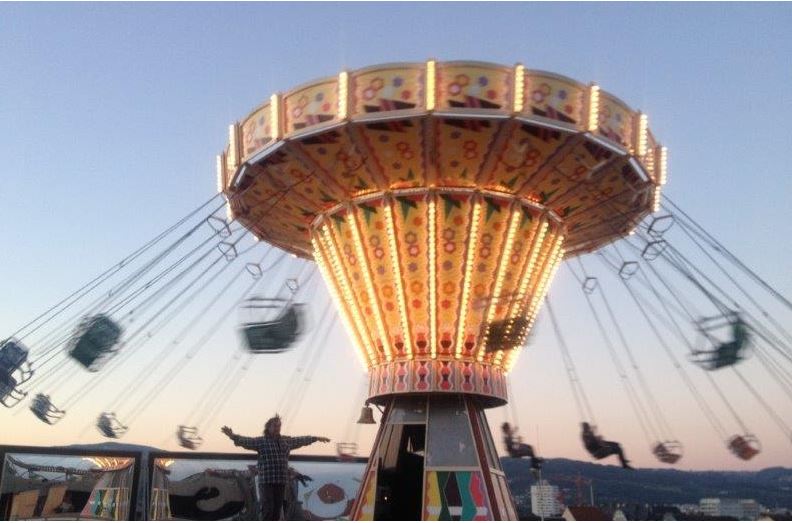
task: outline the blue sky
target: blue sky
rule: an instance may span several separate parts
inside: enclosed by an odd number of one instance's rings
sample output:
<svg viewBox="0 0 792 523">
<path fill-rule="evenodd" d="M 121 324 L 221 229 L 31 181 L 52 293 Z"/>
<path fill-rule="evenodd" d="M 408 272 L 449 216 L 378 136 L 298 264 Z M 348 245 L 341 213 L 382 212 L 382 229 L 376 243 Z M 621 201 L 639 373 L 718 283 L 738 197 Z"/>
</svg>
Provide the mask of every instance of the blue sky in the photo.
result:
<svg viewBox="0 0 792 523">
<path fill-rule="evenodd" d="M 792 10 L 788 4 L 586 3 L 446 3 L 0 4 L 0 221 L 5 247 L 0 262 L 0 337 L 138 246 L 214 193 L 214 155 L 225 146 L 226 128 L 274 92 L 345 69 L 386 62 L 467 59 L 525 65 L 596 83 L 649 115 L 652 131 L 670 150 L 668 194 L 757 271 L 788 295 L 792 294 L 789 198 L 792 190 L 788 153 L 792 148 L 792 98 L 789 94 Z M 537 347 L 525 353 L 514 375 L 520 422 L 548 455 L 584 458 L 577 440 L 576 416 L 557 352 L 546 327 L 538 333 Z M 652 464 L 637 428 L 610 435 L 628 421 L 614 397 L 619 390 L 602 346 L 595 355 L 585 350 L 592 340 L 572 334 L 571 346 L 580 347 L 581 365 L 592 371 L 588 379 L 607 435 L 633 444 L 640 465 Z M 688 443 L 687 468 L 728 468 L 791 465 L 789 445 L 759 413 L 753 430 L 766 435 L 766 453 L 748 465 L 733 461 L 713 440 Z M 294 424 L 294 430 L 341 433 L 358 386 L 356 376 L 339 396 L 336 413 L 315 401 Z M 14 416 L 13 443 L 24 433 L 37 443 L 75 440 L 85 422 L 54 429 Z M 249 405 L 240 391 L 226 422 L 257 432 L 272 405 Z M 695 438 L 702 420 L 676 384 L 666 392 L 668 405 L 684 404 L 678 416 L 679 432 Z M 316 398 L 334 376 L 353 376 L 351 353 L 327 361 L 310 394 Z M 575 287 L 562 270 L 552 293 L 566 311 Z M 245 390 L 253 394 L 264 383 L 279 383 L 265 365 Z M 159 444 L 165 433 L 141 429 L 129 436 L 142 443 Z M 151 428 L 169 411 L 166 405 L 143 424 Z M 626 326 L 639 335 L 644 331 L 634 314 Z M 228 445 L 214 435 L 207 444 L 220 451 Z M 253 420 L 244 413 L 246 406 L 265 411 Z M 652 366 L 657 351 L 647 347 L 645 356 Z M 774 397 L 789 416 L 790 403 Z M 348 343 L 339 330 L 333 344 Z M 673 372 L 666 361 L 657 373 Z M 293 364 L 298 356 L 288 355 L 284 365 Z"/>
</svg>

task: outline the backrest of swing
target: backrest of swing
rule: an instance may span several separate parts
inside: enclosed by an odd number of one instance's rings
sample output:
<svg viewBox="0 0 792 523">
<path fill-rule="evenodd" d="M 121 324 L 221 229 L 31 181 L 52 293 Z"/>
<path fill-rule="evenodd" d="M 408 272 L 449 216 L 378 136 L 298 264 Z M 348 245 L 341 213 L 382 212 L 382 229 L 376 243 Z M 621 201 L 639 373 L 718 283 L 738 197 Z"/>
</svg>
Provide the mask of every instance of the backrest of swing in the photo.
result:
<svg viewBox="0 0 792 523">
<path fill-rule="evenodd" d="M 88 369 L 103 356 L 110 352 L 120 338 L 122 331 L 121 327 L 106 315 L 98 315 L 93 317 L 86 319 L 79 329 L 74 340 L 70 355 Z"/>
<path fill-rule="evenodd" d="M 0 374 L 10 374 L 17 370 L 27 360 L 28 351 L 22 344 L 12 338 L 4 341 L 0 347 Z"/>
<path fill-rule="evenodd" d="M 0 400 L 4 399 L 13 393 L 16 389 L 17 383 L 16 379 L 12 376 L 8 374 L 2 374 L 0 377 Z"/>
<path fill-rule="evenodd" d="M 681 446 L 678 442 L 672 441 L 658 442 L 653 449 L 653 453 L 660 462 L 671 464 L 676 463 L 682 457 Z"/>
</svg>

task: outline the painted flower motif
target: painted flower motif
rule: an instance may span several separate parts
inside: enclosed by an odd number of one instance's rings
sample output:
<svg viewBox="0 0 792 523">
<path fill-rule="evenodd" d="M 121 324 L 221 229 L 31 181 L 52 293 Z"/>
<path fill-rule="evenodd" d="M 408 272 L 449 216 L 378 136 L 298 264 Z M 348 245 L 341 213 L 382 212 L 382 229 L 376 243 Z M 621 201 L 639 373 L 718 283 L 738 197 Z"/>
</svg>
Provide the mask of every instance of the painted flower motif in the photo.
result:
<svg viewBox="0 0 792 523">
<path fill-rule="evenodd" d="M 403 84 L 403 80 L 402 78 L 397 76 L 393 80 L 393 86 L 396 87 L 401 87 Z"/>
<path fill-rule="evenodd" d="M 534 90 L 531 95 L 531 99 L 536 103 L 541 103 L 545 100 L 545 96 L 542 92 L 538 90 Z"/>
<path fill-rule="evenodd" d="M 459 131 L 455 130 L 450 133 L 450 138 L 455 139 L 457 139 L 461 137 L 461 133 Z"/>
<path fill-rule="evenodd" d="M 412 94 L 410 90 L 403 90 L 401 94 L 401 98 L 404 100 L 408 100 L 411 98 Z"/>
<path fill-rule="evenodd" d="M 487 91 L 486 96 L 491 100 L 496 98 L 497 94 L 495 90 L 490 89 L 490 90 Z"/>
<path fill-rule="evenodd" d="M 457 160 L 453 160 L 450 162 L 450 166 L 453 168 L 455 168 L 459 166 L 459 162 Z"/>
<path fill-rule="evenodd" d="M 408 244 L 412 244 L 416 243 L 418 238 L 417 237 L 416 233 L 412 232 L 408 232 L 405 236 L 405 240 Z"/>
<path fill-rule="evenodd" d="M 389 285 L 384 285 L 382 288 L 382 295 L 387 298 L 391 298 L 392 297 L 394 293 L 393 288 Z"/>
<path fill-rule="evenodd" d="M 375 91 L 371 88 L 367 88 L 363 91 L 363 95 L 364 99 L 369 100 L 373 99 L 375 95 Z"/>
<path fill-rule="evenodd" d="M 348 255 L 352 253 L 352 248 L 349 244 L 345 244 L 343 247 L 343 249 L 344 253 Z"/>
<path fill-rule="evenodd" d="M 321 108 L 323 112 L 327 113 L 328 112 L 330 111 L 331 107 L 332 106 L 328 103 L 324 103 Z"/>
<path fill-rule="evenodd" d="M 377 259 L 382 259 L 384 256 L 384 250 L 380 247 L 378 247 L 374 249 L 374 254 Z"/>
<path fill-rule="evenodd" d="M 469 160 L 475 159 L 478 155 L 476 151 L 468 149 L 469 150 L 465 150 L 464 155 L 465 158 Z"/>
<path fill-rule="evenodd" d="M 487 271 L 487 264 L 483 262 L 481 262 L 477 267 L 478 272 L 483 273 Z"/>
<path fill-rule="evenodd" d="M 402 168 L 402 164 L 401 163 L 397 161 L 392 163 L 392 167 L 397 170 Z"/>
<path fill-rule="evenodd" d="M 453 267 L 453 263 L 449 260 L 447 260 L 443 262 L 442 267 L 443 270 L 448 271 L 452 269 Z"/>
<path fill-rule="evenodd" d="M 324 97 L 324 93 L 320 92 L 316 94 L 315 99 L 318 103 L 319 102 L 323 101 Z"/>
<path fill-rule="evenodd" d="M 480 249 L 479 253 L 481 257 L 485 259 L 489 257 L 491 253 L 491 249 L 490 248 L 485 246 Z"/>
<path fill-rule="evenodd" d="M 560 89 L 557 94 L 557 95 L 559 99 L 564 100 L 566 99 L 568 95 L 566 90 L 564 89 Z"/>
<path fill-rule="evenodd" d="M 444 244 L 444 250 L 448 253 L 453 253 L 455 250 L 455 243 L 450 241 Z"/>
<path fill-rule="evenodd" d="M 356 265 L 356 258 L 354 255 L 351 255 L 347 256 L 347 260 L 349 264 L 350 265 Z"/>
<path fill-rule="evenodd" d="M 407 267 L 410 272 L 414 272 L 417 271 L 418 268 L 417 263 L 413 262 L 410 262 Z"/>
<path fill-rule="evenodd" d="M 455 235 L 455 229 L 449 227 L 449 228 L 444 229 L 443 234 L 443 238 L 446 240 L 450 241 L 454 239 Z"/>
<path fill-rule="evenodd" d="M 487 77 L 483 76 L 480 76 L 478 80 L 479 85 L 483 87 L 487 86 L 488 85 L 488 81 Z"/>
<path fill-rule="evenodd" d="M 318 154 L 322 155 L 326 155 L 327 151 L 325 147 L 319 147 L 317 150 Z"/>
<path fill-rule="evenodd" d="M 422 303 L 421 301 L 417 299 L 413 299 L 411 303 L 413 308 L 417 309 L 422 307 Z"/>
<path fill-rule="evenodd" d="M 299 118 L 302 114 L 302 109 L 298 107 L 296 107 L 292 110 L 292 114 L 294 118 Z"/>
<path fill-rule="evenodd" d="M 369 238 L 369 242 L 372 246 L 377 247 L 380 245 L 380 239 L 378 235 L 373 235 Z"/>
<path fill-rule="evenodd" d="M 449 93 L 454 96 L 458 95 L 460 94 L 462 90 L 462 86 L 455 82 L 449 85 Z"/>
<path fill-rule="evenodd" d="M 479 283 L 480 284 L 475 285 L 474 288 L 474 294 L 478 296 L 480 296 L 484 294 L 486 289 L 484 285 Z"/>
<path fill-rule="evenodd" d="M 378 140 L 382 143 L 386 143 L 389 141 L 390 137 L 384 134 L 380 134 L 382 135 L 379 135 Z"/>
<path fill-rule="evenodd" d="M 410 287 L 411 291 L 416 294 L 421 292 L 423 289 L 423 285 L 420 281 L 416 280 L 412 282 L 411 281 Z"/>
<path fill-rule="evenodd" d="M 573 113 L 574 109 L 574 108 L 572 105 L 568 104 L 564 106 L 564 111 L 569 114 Z"/>
<path fill-rule="evenodd" d="M 456 287 L 456 285 L 452 282 L 446 282 L 442 285 L 442 289 L 443 293 L 447 294 L 451 294 L 455 291 Z"/>
<path fill-rule="evenodd" d="M 489 233 L 484 233 L 481 237 L 481 242 L 485 245 L 490 245 L 492 242 L 493 238 L 491 234 Z"/>
<path fill-rule="evenodd" d="M 418 246 L 419 245 L 411 245 L 408 249 L 408 254 L 413 257 L 417 256 L 420 254 L 420 250 Z"/>
</svg>

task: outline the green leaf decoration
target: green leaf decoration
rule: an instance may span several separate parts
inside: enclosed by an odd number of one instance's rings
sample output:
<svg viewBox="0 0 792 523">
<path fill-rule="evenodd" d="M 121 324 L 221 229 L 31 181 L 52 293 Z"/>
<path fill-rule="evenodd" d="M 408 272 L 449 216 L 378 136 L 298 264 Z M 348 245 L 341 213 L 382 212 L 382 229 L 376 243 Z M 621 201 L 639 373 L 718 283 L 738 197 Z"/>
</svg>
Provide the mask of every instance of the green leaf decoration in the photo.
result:
<svg viewBox="0 0 792 523">
<path fill-rule="evenodd" d="M 540 203 L 544 204 L 545 203 L 558 191 L 558 187 L 549 192 L 540 191 Z"/>
<path fill-rule="evenodd" d="M 497 202 L 490 198 L 485 197 L 484 200 L 487 204 L 486 217 L 485 221 L 488 222 L 491 218 L 494 213 L 500 213 L 501 209 Z"/>
<path fill-rule="evenodd" d="M 505 181 L 504 184 L 505 185 L 510 188 L 513 188 L 517 181 L 519 177 L 519 175 L 517 175 L 515 176 L 509 180 Z"/>
<path fill-rule="evenodd" d="M 335 223 L 338 229 L 340 230 L 343 223 L 344 224 L 345 222 L 345 218 L 344 216 L 340 216 L 337 214 L 332 214 L 331 216 Z"/>
<path fill-rule="evenodd" d="M 407 178 L 402 178 L 402 181 L 408 181 L 415 180 L 416 178 L 414 171 L 410 168 L 406 177 Z"/>
<path fill-rule="evenodd" d="M 467 179 L 467 168 L 466 168 L 460 173 L 460 177 L 463 179 Z"/>
<path fill-rule="evenodd" d="M 447 219 L 454 208 L 461 208 L 461 203 L 450 196 L 451 195 L 441 194 L 440 197 L 444 202 L 444 217 Z"/>
<path fill-rule="evenodd" d="M 411 209 L 417 208 L 417 203 L 409 198 L 405 197 L 396 197 L 396 199 L 399 203 L 403 219 L 407 219 L 408 216 Z"/>
<path fill-rule="evenodd" d="M 369 185 L 360 177 L 358 177 L 358 183 L 353 187 L 357 190 L 365 190 L 369 188 Z"/>
<path fill-rule="evenodd" d="M 364 212 L 364 217 L 366 224 L 370 226 L 371 218 L 374 214 L 377 214 L 377 210 L 376 207 L 364 204 L 360 204 L 359 206 Z"/>
<path fill-rule="evenodd" d="M 327 203 L 334 202 L 336 198 L 333 198 L 324 191 L 320 189 L 320 197 L 323 202 Z"/>
<path fill-rule="evenodd" d="M 531 222 L 533 218 L 533 216 L 528 210 L 523 208 L 522 212 L 523 214 L 522 215 L 520 227 L 522 227 L 527 223 Z"/>
</svg>

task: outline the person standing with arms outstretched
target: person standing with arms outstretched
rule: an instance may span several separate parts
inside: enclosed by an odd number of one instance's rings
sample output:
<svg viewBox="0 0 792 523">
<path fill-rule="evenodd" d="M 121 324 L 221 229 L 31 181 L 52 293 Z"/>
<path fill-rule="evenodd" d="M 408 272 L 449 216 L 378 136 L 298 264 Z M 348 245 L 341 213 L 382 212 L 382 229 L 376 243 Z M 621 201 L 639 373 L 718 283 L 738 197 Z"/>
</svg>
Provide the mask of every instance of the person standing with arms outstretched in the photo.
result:
<svg viewBox="0 0 792 523">
<path fill-rule="evenodd" d="M 285 487 L 290 480 L 288 465 L 289 454 L 291 450 L 317 442 L 330 442 L 329 438 L 323 437 L 307 436 L 293 437 L 280 435 L 281 419 L 277 415 L 266 422 L 263 435 L 259 437 L 247 437 L 236 434 L 227 426 L 222 427 L 221 431 L 231 439 L 235 445 L 250 450 L 256 451 L 258 455 L 258 473 L 263 513 L 262 520 L 279 520 L 284 500 Z"/>
</svg>

